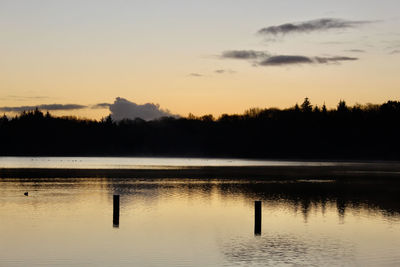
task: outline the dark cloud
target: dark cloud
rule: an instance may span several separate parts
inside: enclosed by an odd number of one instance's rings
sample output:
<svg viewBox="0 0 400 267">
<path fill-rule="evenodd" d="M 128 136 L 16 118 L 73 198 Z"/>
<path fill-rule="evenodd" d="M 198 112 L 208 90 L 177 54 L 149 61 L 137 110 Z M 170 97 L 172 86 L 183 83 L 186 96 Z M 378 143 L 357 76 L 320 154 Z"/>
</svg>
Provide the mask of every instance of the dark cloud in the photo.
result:
<svg viewBox="0 0 400 267">
<path fill-rule="evenodd" d="M 311 57 L 296 55 L 278 55 L 276 56 L 272 56 L 260 62 L 259 61 L 259 65 L 264 66 L 279 66 L 286 65 L 309 64 L 319 64 L 338 63 L 341 61 L 351 61 L 358 60 L 358 58 L 338 56 L 334 57 Z"/>
<path fill-rule="evenodd" d="M 294 33 L 307 33 L 315 31 L 320 31 L 334 29 L 340 29 L 351 28 L 365 24 L 373 22 L 371 21 L 354 21 L 341 19 L 329 18 L 322 18 L 318 19 L 309 21 L 294 23 L 288 23 L 275 26 L 271 26 L 260 29 L 257 33 L 264 35 L 282 35 Z"/>
<path fill-rule="evenodd" d="M 314 58 L 314 62 L 321 64 L 333 63 L 337 63 L 341 61 L 354 61 L 358 60 L 358 58 L 352 57 L 337 56 L 335 57 L 316 57 Z"/>
<path fill-rule="evenodd" d="M 190 73 L 189 76 L 194 77 L 202 77 L 205 76 L 199 73 Z"/>
<path fill-rule="evenodd" d="M 140 118 L 146 120 L 152 120 L 163 117 L 169 116 L 178 117 L 174 115 L 169 111 L 161 108 L 158 104 L 148 103 L 141 105 L 127 100 L 123 98 L 117 97 L 114 102 L 110 107 L 111 115 L 114 120 L 130 119 Z"/>
<path fill-rule="evenodd" d="M 266 52 L 250 50 L 231 50 L 229 51 L 224 51 L 221 56 L 222 58 L 239 59 L 247 60 L 252 59 L 257 59 L 263 57 L 267 57 L 270 55 Z"/>
<path fill-rule="evenodd" d="M 351 49 L 347 50 L 343 50 L 346 52 L 361 53 L 365 53 L 366 51 L 365 50 L 357 49 Z"/>
<path fill-rule="evenodd" d="M 92 105 L 91 108 L 94 109 L 104 109 L 108 108 L 113 104 L 107 103 L 97 103 L 99 104 Z"/>
<path fill-rule="evenodd" d="M 33 110 L 37 108 L 41 110 L 57 111 L 60 110 L 75 110 L 87 108 L 88 107 L 84 105 L 72 104 L 43 104 L 41 105 L 31 106 L 27 106 L 7 107 L 0 107 L 0 111 L 5 112 L 20 112 L 24 111 Z"/>
<path fill-rule="evenodd" d="M 350 57 L 339 56 L 331 57 L 310 57 L 299 55 L 274 55 L 272 56 L 265 52 L 256 51 L 252 50 L 235 50 L 233 51 L 227 51 L 222 54 L 222 57 L 227 57 L 237 59 L 246 59 L 252 62 L 256 66 L 258 65 L 267 66 L 297 64 L 306 64 L 317 63 L 321 64 L 332 63 L 336 63 L 340 61 L 351 61 L 358 60 L 358 58 Z M 217 70 L 214 72 L 222 74 L 226 72 L 226 70 Z"/>
<path fill-rule="evenodd" d="M 313 62 L 310 58 L 303 56 L 299 56 L 281 55 L 277 55 L 279 56 L 274 56 L 267 58 L 267 59 L 260 62 L 259 65 L 266 66 L 289 65 L 292 64 L 298 64 L 313 63 Z"/>
<path fill-rule="evenodd" d="M 87 106 L 86 105 L 72 104 L 43 104 L 45 105 L 41 105 L 37 108 L 41 109 L 48 110 L 75 110 L 87 108 Z"/>
<path fill-rule="evenodd" d="M 222 52 L 220 57 L 223 58 L 243 60 L 249 61 L 255 66 L 277 66 L 303 64 L 321 64 L 338 63 L 344 61 L 353 61 L 358 60 L 358 58 L 341 56 L 327 57 L 311 57 L 300 55 L 272 55 L 268 52 L 252 50 L 229 50 Z M 331 18 L 323 18 L 314 20 L 295 23 L 288 23 L 276 26 L 272 26 L 264 28 L 258 31 L 259 34 L 274 36 L 279 35 L 283 35 L 293 33 L 305 33 L 314 31 L 318 31 L 334 29 L 342 29 L 355 27 L 364 24 L 371 23 L 374 21 L 355 21 Z M 346 50 L 346 52 L 362 53 L 366 51 L 359 49 Z M 220 74 L 226 72 L 223 70 L 216 70 L 215 72 Z"/>
</svg>

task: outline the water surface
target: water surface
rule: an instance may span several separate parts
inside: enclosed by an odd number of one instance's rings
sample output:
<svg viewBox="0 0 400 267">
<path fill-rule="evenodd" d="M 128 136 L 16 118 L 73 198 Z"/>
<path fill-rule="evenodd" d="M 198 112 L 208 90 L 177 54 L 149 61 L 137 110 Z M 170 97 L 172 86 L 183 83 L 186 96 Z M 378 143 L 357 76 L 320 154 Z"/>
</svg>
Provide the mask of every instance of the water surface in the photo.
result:
<svg viewBox="0 0 400 267">
<path fill-rule="evenodd" d="M 81 179 L 68 178 L 58 179 L 5 179 L 0 180 L 0 266 L 227 266 L 400 266 L 400 214 L 399 187 L 397 182 L 356 183 L 328 181 L 287 181 L 191 179 L 101 179 L 97 178 Z M 262 200 L 262 235 L 254 234 L 254 200 Z M 120 218 L 118 228 L 113 223 L 113 194 L 120 195 Z M 30 196 L 23 196 L 27 190 Z"/>
</svg>

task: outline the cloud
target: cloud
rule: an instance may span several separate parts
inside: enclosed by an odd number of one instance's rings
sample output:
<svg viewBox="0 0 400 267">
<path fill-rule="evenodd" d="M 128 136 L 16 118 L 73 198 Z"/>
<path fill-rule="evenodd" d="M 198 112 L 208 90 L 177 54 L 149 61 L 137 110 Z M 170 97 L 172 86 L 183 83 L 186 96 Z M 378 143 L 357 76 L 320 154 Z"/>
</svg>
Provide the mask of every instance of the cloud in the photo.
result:
<svg viewBox="0 0 400 267">
<path fill-rule="evenodd" d="M 24 96 L 12 95 L 8 95 L 2 98 L 5 99 L 11 99 L 21 101 L 35 100 L 40 99 L 47 99 L 50 97 L 44 96 Z"/>
<path fill-rule="evenodd" d="M 38 106 L 39 109 L 50 110 L 74 110 L 87 108 L 87 106 L 86 105 L 72 104 L 46 104 Z"/>
<path fill-rule="evenodd" d="M 374 22 L 372 21 L 354 21 L 341 19 L 331 18 L 323 18 L 319 19 L 301 22 L 295 23 L 288 23 L 275 26 L 271 26 L 263 28 L 258 31 L 258 34 L 271 36 L 291 34 L 294 33 L 307 33 L 315 31 L 321 31 L 333 29 L 342 29 L 351 28 L 365 24 Z"/>
<path fill-rule="evenodd" d="M 205 75 L 198 73 L 190 73 L 189 76 L 194 77 L 202 77 Z"/>
<path fill-rule="evenodd" d="M 245 59 L 253 63 L 254 66 L 280 66 L 285 65 L 308 64 L 319 64 L 338 63 L 342 61 L 353 61 L 358 60 L 358 58 L 352 57 L 339 56 L 329 57 L 311 57 L 300 55 L 271 55 L 265 52 L 250 50 L 234 50 L 232 51 L 226 51 L 222 53 L 221 57 L 225 58 L 229 58 L 241 60 Z M 214 72 L 221 74 L 227 72 L 224 70 L 217 70 Z"/>
<path fill-rule="evenodd" d="M 91 108 L 94 109 L 107 109 L 113 104 L 107 103 L 97 103 L 99 104 L 92 105 Z"/>
<path fill-rule="evenodd" d="M 338 63 L 341 61 L 349 61 L 358 60 L 358 58 L 346 57 L 339 56 L 333 57 L 311 57 L 296 55 L 279 55 L 275 56 L 272 56 L 260 62 L 259 61 L 259 65 L 264 66 L 278 66 L 287 65 L 310 64 L 319 64 Z"/>
<path fill-rule="evenodd" d="M 313 62 L 310 58 L 303 56 L 299 56 L 281 55 L 277 55 L 279 56 L 274 56 L 267 58 L 267 59 L 260 62 L 259 65 L 266 66 L 272 66 L 283 65 L 296 64 L 313 63 Z"/>
<path fill-rule="evenodd" d="M 389 53 L 390 55 L 399 54 L 400 52 L 400 50 L 394 50 Z"/>
<path fill-rule="evenodd" d="M 221 56 L 221 58 L 238 59 L 248 60 L 251 59 L 256 59 L 269 56 L 269 53 L 261 51 L 249 50 L 231 50 L 227 51 L 224 51 Z"/>
<path fill-rule="evenodd" d="M 148 103 L 141 105 L 135 103 L 123 98 L 117 97 L 114 102 L 110 107 L 111 115 L 114 120 L 130 119 L 140 118 L 146 120 L 152 120 L 168 116 L 177 117 L 177 115 L 173 115 L 170 111 L 160 108 L 159 104 Z"/>
<path fill-rule="evenodd" d="M 50 110 L 54 111 L 63 110 L 75 110 L 87 108 L 88 107 L 84 105 L 72 104 L 41 104 L 43 105 L 27 106 L 6 107 L 0 107 L 0 111 L 5 112 L 20 112 L 24 111 L 33 110 L 37 108 L 41 110 L 46 110 L 50 111 Z"/>
<path fill-rule="evenodd" d="M 335 63 L 337 63 L 341 61 L 354 61 L 358 60 L 358 58 L 352 57 L 338 56 L 334 56 L 336 57 L 315 57 L 313 61 L 320 64 Z"/>
<path fill-rule="evenodd" d="M 218 74 L 227 74 L 225 73 L 232 74 L 236 72 L 232 70 L 231 70 L 220 69 L 213 71 Z"/>
<path fill-rule="evenodd" d="M 350 42 L 338 41 L 328 41 L 324 42 L 320 42 L 320 44 L 327 45 L 342 45 L 347 44 Z"/>
<path fill-rule="evenodd" d="M 351 49 L 347 50 L 343 50 L 346 52 L 361 53 L 365 53 L 366 51 L 365 50 L 357 49 Z"/>
</svg>

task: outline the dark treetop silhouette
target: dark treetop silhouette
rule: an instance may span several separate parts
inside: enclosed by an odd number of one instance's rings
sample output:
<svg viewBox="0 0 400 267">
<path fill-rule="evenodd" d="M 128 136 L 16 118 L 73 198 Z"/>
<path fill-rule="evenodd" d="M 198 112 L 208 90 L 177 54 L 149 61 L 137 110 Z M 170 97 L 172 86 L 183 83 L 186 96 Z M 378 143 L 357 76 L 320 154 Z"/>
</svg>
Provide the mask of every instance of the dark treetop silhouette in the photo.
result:
<svg viewBox="0 0 400 267">
<path fill-rule="evenodd" d="M 150 121 L 140 119 L 115 121 L 109 116 L 99 121 L 80 119 L 73 117 L 53 117 L 49 113 L 43 114 L 39 109 L 23 112 L 14 118 L 0 117 L 0 155 L 75 155 L 88 156 L 92 155 L 179 156 L 240 157 L 277 158 L 340 158 L 379 159 L 400 159 L 400 101 L 389 101 L 381 105 L 356 105 L 349 108 L 344 101 L 340 101 L 336 109 L 329 110 L 325 107 L 312 106 L 307 97 L 302 104 L 283 110 L 274 108 L 264 109 L 253 108 L 240 115 L 223 115 L 216 119 L 211 115 L 197 117 L 190 115 L 186 118 L 177 118 L 165 117 Z"/>
</svg>

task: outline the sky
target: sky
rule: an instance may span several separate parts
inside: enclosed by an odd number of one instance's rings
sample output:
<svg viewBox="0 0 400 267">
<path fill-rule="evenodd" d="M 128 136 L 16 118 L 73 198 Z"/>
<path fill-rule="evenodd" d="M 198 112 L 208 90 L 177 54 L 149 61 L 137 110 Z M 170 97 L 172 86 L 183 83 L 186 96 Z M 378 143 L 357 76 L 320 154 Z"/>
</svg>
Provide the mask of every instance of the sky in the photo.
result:
<svg viewBox="0 0 400 267">
<path fill-rule="evenodd" d="M 168 114 L 186 116 L 190 113 L 197 115 L 212 114 L 216 117 L 224 113 L 241 113 L 252 107 L 290 107 L 308 97 L 313 104 L 334 107 L 342 98 L 349 104 L 381 103 L 400 99 L 400 2 L 396 0 L 234 0 L 142 0 L 78 0 L 0 0 L 0 113 L 13 114 L 21 110 L 37 106 L 59 115 L 71 115 L 97 119 L 119 110 L 118 116 L 124 116 L 123 108 L 127 106 L 126 116 L 133 116 L 134 110 L 156 110 L 156 114 Z"/>
</svg>

